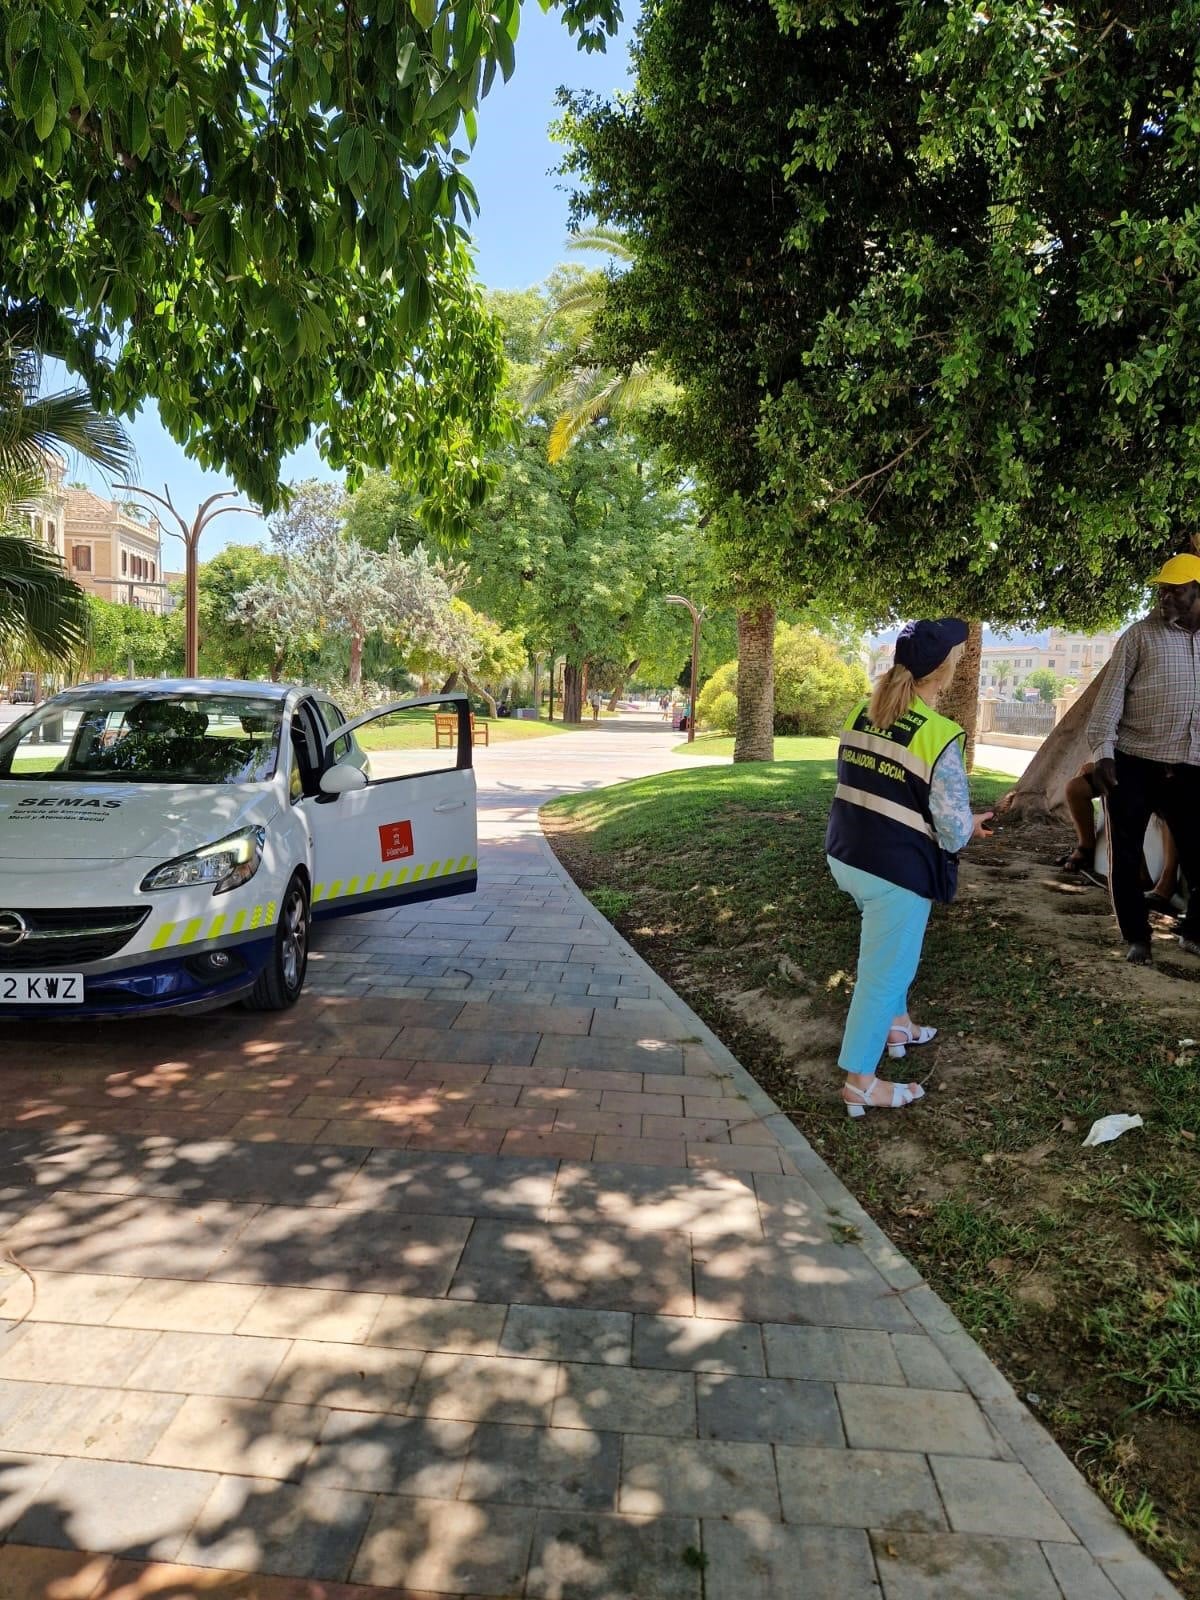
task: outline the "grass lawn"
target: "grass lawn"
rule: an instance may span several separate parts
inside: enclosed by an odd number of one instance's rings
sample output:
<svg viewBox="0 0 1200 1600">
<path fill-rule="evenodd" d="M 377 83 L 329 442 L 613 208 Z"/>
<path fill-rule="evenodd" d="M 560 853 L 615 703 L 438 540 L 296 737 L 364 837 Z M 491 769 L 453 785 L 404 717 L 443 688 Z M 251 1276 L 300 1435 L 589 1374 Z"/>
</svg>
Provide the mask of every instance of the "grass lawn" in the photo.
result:
<svg viewBox="0 0 1200 1600">
<path fill-rule="evenodd" d="M 947 1300 L 1143 1544 L 1191 1595 L 1200 1595 L 1200 1130 L 1198 964 L 1160 936 L 1154 971 L 1125 967 L 1104 894 L 1064 880 L 1052 865 L 1057 836 L 1006 833 L 972 851 L 957 903 L 934 911 L 912 1002 L 914 1016 L 941 1026 L 940 1042 L 884 1074 L 929 1079 L 924 1105 L 851 1123 L 837 1098 L 836 1052 L 856 958 L 858 915 L 829 877 L 822 846 L 834 776 L 833 741 L 798 741 L 805 759 L 672 773 L 554 801 L 542 813 L 552 845 L 595 903 L 724 1039 Z M 1092 1120 L 1114 1111 L 1140 1111 L 1147 1126 L 1097 1149 L 1080 1148 Z M 1010 775 L 978 773 L 972 783 L 981 806 L 1012 786 Z"/>
<path fill-rule="evenodd" d="M 774 742 L 775 762 L 810 761 L 834 757 L 837 746 L 837 738 L 776 736 Z M 735 738 L 715 733 L 698 733 L 696 739 L 689 745 L 686 741 L 672 749 L 675 754 L 702 756 L 733 756 Z"/>
<path fill-rule="evenodd" d="M 432 719 L 413 719 L 380 727 L 369 726 L 359 731 L 356 738 L 365 750 L 397 750 L 433 748 L 434 742 Z M 507 718 L 488 718 L 489 746 L 558 734 L 572 730 L 560 722 L 530 721 Z"/>
</svg>

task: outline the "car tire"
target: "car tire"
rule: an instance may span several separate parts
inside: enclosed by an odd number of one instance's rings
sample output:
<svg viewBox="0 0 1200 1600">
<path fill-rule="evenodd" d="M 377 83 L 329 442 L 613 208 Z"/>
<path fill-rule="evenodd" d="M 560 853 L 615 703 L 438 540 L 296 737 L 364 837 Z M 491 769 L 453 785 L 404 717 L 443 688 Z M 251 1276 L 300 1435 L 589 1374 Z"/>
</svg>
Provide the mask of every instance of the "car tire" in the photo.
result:
<svg viewBox="0 0 1200 1600">
<path fill-rule="evenodd" d="M 270 959 L 243 1003 L 247 1009 L 262 1012 L 285 1010 L 295 1004 L 302 992 L 307 964 L 311 918 L 308 890 L 303 875 L 296 871 L 290 880 L 281 905 Z"/>
</svg>

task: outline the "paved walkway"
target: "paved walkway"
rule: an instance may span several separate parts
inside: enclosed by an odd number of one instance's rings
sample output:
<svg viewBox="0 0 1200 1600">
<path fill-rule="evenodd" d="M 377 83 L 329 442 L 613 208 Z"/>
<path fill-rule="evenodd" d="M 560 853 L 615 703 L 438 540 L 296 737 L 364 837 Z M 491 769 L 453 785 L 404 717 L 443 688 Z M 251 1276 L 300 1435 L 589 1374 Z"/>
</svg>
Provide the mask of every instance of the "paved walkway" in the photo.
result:
<svg viewBox="0 0 1200 1600">
<path fill-rule="evenodd" d="M 0 1595 L 6 1600 L 188 1600 L 428 1600 L 463 1595 L 552 1600 L 1162 1600 L 1172 1594 L 946 1310 L 731 1057 L 583 900 L 541 843 L 535 810 L 544 793 L 671 766 L 669 732 L 617 727 L 480 753 L 483 845 L 478 896 L 348 921 L 322 936 L 302 1005 L 275 1020 L 240 1015 L 97 1029 L 59 1027 L 6 1040 L 0 1128 L 0 1197 L 7 1248 L 0 1283 Z"/>
</svg>

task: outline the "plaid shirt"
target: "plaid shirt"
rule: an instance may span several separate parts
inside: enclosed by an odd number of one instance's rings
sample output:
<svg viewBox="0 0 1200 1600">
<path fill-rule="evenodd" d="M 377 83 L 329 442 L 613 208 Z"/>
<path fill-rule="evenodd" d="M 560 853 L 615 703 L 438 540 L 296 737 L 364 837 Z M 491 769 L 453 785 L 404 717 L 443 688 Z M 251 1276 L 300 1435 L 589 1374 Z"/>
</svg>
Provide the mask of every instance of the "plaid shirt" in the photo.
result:
<svg viewBox="0 0 1200 1600">
<path fill-rule="evenodd" d="M 1130 627 L 1119 639 L 1091 712 L 1086 735 L 1096 760 L 1112 757 L 1115 751 L 1161 763 L 1200 766 L 1200 636 L 1152 614 Z"/>
</svg>

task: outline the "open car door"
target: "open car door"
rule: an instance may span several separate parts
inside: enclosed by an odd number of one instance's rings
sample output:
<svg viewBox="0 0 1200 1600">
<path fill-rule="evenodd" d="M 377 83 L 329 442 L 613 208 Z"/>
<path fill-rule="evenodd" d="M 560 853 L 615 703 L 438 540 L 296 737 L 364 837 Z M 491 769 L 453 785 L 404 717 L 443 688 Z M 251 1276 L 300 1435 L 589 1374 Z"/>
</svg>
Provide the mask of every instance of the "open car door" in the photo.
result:
<svg viewBox="0 0 1200 1600">
<path fill-rule="evenodd" d="M 396 702 L 326 731 L 318 791 L 301 802 L 313 842 L 314 871 L 312 912 L 319 919 L 475 891 L 477 879 L 477 826 L 470 709 L 466 695 L 444 695 Z"/>
</svg>

